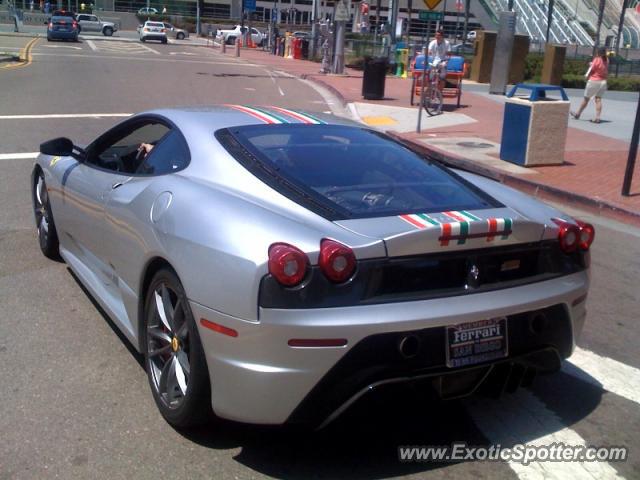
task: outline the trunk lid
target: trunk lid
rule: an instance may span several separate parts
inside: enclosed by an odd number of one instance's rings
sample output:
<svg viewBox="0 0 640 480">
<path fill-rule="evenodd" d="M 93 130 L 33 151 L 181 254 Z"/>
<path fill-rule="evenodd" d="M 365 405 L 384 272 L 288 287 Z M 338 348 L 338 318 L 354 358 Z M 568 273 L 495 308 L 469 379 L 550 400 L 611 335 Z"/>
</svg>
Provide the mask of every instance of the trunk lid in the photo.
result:
<svg viewBox="0 0 640 480">
<path fill-rule="evenodd" d="M 545 225 L 527 218 L 510 208 L 504 207 L 469 211 L 449 211 L 445 212 L 409 214 L 387 217 L 340 220 L 335 223 L 348 230 L 361 235 L 384 240 L 388 257 L 395 257 L 495 247 L 542 241 Z"/>
</svg>

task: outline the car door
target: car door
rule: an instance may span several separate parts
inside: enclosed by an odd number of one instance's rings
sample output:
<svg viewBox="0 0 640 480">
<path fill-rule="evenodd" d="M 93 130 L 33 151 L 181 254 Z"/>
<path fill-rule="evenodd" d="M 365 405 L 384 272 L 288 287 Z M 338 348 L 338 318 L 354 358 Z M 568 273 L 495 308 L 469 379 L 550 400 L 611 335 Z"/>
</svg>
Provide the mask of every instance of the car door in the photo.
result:
<svg viewBox="0 0 640 480">
<path fill-rule="evenodd" d="M 91 31 L 95 32 L 97 31 L 101 31 L 101 26 L 97 16 L 93 15 L 89 15 L 86 23 L 87 27 L 87 31 Z"/>
<path fill-rule="evenodd" d="M 135 174 L 130 180 L 109 192 L 106 198 L 106 222 L 107 228 L 103 235 L 105 261 L 112 270 L 112 277 L 118 286 L 120 296 L 129 318 L 137 318 L 137 298 L 144 293 L 136 291 L 143 267 L 149 256 L 149 252 L 159 241 L 158 236 L 163 234 L 159 231 L 157 223 L 169 207 L 173 194 L 171 176 L 187 166 L 190 158 L 187 144 L 182 135 L 175 127 L 170 127 L 168 131 L 145 158 Z M 131 324 L 124 326 L 135 335 L 135 325 Z"/>
<path fill-rule="evenodd" d="M 86 28 L 89 17 L 89 15 L 83 14 L 78 14 L 76 18 L 77 22 L 80 27 L 81 30 L 85 30 Z M 86 30 L 90 32 L 90 29 Z"/>
</svg>

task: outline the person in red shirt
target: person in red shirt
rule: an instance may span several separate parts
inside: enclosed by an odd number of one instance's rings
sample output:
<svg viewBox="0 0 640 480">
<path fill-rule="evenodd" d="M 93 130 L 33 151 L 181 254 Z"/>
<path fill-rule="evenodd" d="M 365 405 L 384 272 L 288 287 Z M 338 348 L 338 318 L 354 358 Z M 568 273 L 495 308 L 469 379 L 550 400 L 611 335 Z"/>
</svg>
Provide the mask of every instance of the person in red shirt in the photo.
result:
<svg viewBox="0 0 640 480">
<path fill-rule="evenodd" d="M 570 112 L 574 119 L 578 119 L 588 104 L 589 100 L 595 96 L 596 117 L 590 122 L 596 123 L 600 123 L 600 119 L 602 107 L 602 98 L 607 88 L 607 80 L 609 63 L 606 48 L 599 48 L 597 54 L 592 61 L 586 75 L 587 79 L 583 100 L 577 112 Z"/>
</svg>

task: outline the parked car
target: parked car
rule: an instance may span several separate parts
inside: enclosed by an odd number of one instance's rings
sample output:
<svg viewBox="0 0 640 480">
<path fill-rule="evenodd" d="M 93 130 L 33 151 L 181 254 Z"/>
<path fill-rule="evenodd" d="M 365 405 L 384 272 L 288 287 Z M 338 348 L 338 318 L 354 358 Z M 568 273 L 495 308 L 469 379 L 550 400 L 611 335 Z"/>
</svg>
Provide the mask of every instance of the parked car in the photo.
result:
<svg viewBox="0 0 640 480">
<path fill-rule="evenodd" d="M 66 10 L 55 10 L 52 15 L 52 17 L 56 17 L 63 16 L 75 18 L 76 14 L 72 11 Z"/>
<path fill-rule="evenodd" d="M 129 117 L 83 148 L 64 137 L 42 143 L 30 184 L 40 249 L 48 258 L 60 256 L 143 358 L 154 400 L 167 422 L 183 428 L 212 415 L 251 423 L 272 424 L 308 422 L 323 426 L 376 386 L 422 381 L 445 399 L 469 395 L 480 385 L 501 391 L 529 383 L 536 373 L 555 372 L 572 352 L 585 321 L 593 227 L 491 179 L 446 167 L 381 133 L 342 118 L 281 108 L 229 105 L 216 107 L 154 110 Z"/>
<path fill-rule="evenodd" d="M 217 34 L 217 38 L 222 42 L 233 45 L 239 39 L 248 31 L 248 27 L 244 26 L 236 25 L 233 29 L 227 30 L 218 30 Z M 254 44 L 258 46 L 262 45 L 265 38 L 264 34 L 257 29 L 252 27 L 251 32 L 251 37 Z"/>
<path fill-rule="evenodd" d="M 142 7 L 144 8 L 140 8 L 137 13 L 140 15 L 156 15 L 158 14 L 158 10 L 156 8 L 150 7 Z"/>
<path fill-rule="evenodd" d="M 142 27 L 139 33 L 139 37 L 141 42 L 145 42 L 148 40 L 156 40 L 160 41 L 164 44 L 168 43 L 166 29 L 163 22 L 146 21 Z"/>
<path fill-rule="evenodd" d="M 103 21 L 95 15 L 87 14 L 77 14 L 76 19 L 79 25 L 79 30 L 82 32 L 101 32 L 105 36 L 112 36 L 118 29 L 116 24 L 112 22 Z"/>
<path fill-rule="evenodd" d="M 189 37 L 189 32 L 186 30 L 174 27 L 171 23 L 163 22 L 166 32 L 168 36 L 171 36 L 179 40 L 183 40 L 185 38 Z"/>
<path fill-rule="evenodd" d="M 311 39 L 311 32 L 307 31 L 296 31 L 291 34 L 296 38 L 309 39 Z"/>
<path fill-rule="evenodd" d="M 77 42 L 78 40 L 79 30 L 77 21 L 71 17 L 66 15 L 64 16 L 52 16 L 47 25 L 47 41 L 56 40 L 71 40 Z"/>
<path fill-rule="evenodd" d="M 470 55 L 475 54 L 475 48 L 473 44 L 465 43 L 460 43 L 462 44 L 458 44 L 451 46 L 450 52 L 453 54 L 458 55 Z"/>
</svg>

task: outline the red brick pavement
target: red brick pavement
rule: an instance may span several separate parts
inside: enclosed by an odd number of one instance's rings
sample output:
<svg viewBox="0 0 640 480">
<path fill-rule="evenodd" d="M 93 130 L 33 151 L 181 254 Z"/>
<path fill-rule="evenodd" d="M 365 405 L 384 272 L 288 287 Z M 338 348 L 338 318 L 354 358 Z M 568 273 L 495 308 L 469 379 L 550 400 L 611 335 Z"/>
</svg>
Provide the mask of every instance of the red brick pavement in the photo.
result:
<svg viewBox="0 0 640 480">
<path fill-rule="evenodd" d="M 512 175 L 501 180 L 543 198 L 562 200 L 604 215 L 614 217 L 629 223 L 640 224 L 640 161 L 636 165 L 631 197 L 623 197 L 620 192 L 630 143 L 569 127 L 564 165 L 558 166 L 536 167 L 537 175 Z M 410 80 L 387 76 L 385 88 L 385 100 L 368 101 L 361 98 L 362 72 L 346 69 L 343 76 L 319 74 L 320 64 L 308 61 L 287 59 L 256 50 L 242 50 L 241 58 L 320 83 L 334 92 L 344 103 L 361 102 L 383 105 L 409 107 Z M 428 130 L 429 136 L 476 137 L 500 143 L 503 112 L 503 105 L 477 94 L 463 93 L 461 108 L 457 109 L 450 105 L 446 109 L 473 117 L 478 122 Z M 401 134 L 405 139 L 412 140 L 427 136 L 414 134 Z M 446 104 L 453 104 L 451 98 Z"/>
</svg>

